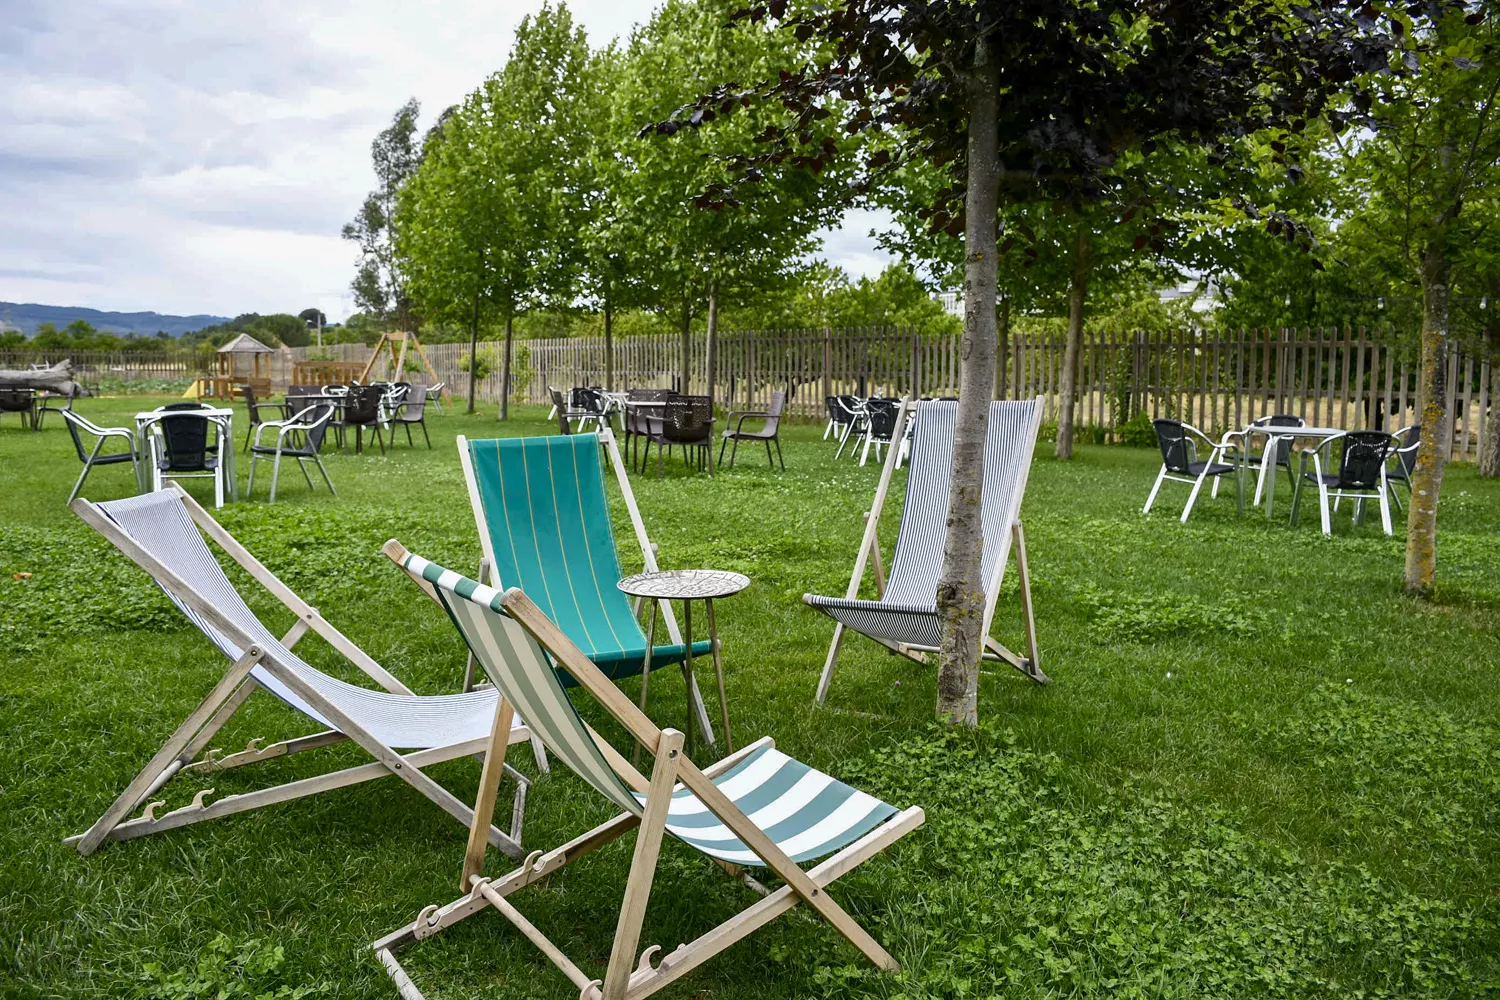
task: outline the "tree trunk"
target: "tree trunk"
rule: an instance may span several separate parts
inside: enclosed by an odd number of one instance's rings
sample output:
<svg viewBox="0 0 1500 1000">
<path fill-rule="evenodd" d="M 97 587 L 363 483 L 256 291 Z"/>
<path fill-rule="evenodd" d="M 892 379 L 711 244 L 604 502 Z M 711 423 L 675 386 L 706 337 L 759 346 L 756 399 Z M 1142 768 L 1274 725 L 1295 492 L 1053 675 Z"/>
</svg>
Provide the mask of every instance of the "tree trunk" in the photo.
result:
<svg viewBox="0 0 1500 1000">
<path fill-rule="evenodd" d="M 605 388 L 609 391 L 614 391 L 614 363 L 612 339 L 612 309 L 610 301 L 606 294 L 604 301 L 604 337 L 605 359 Z"/>
<path fill-rule="evenodd" d="M 997 345 L 995 361 L 996 378 L 994 395 L 997 400 L 1008 399 L 1008 382 L 1007 373 L 1009 353 L 1008 348 L 1008 339 L 1010 312 L 1010 295 L 997 292 L 998 305 L 997 328 Z"/>
<path fill-rule="evenodd" d="M 1070 279 L 1069 306 L 1069 319 L 1060 390 L 1061 403 L 1054 457 L 1070 460 L 1073 450 L 1077 382 L 1083 334 L 1084 313 L 1091 260 L 1091 243 L 1087 227 L 1081 220 L 1076 236 Z"/>
<path fill-rule="evenodd" d="M 684 292 L 682 319 L 680 338 L 680 384 L 677 392 L 686 395 L 690 390 L 690 334 L 691 314 L 689 301 Z"/>
<path fill-rule="evenodd" d="M 981 574 L 983 458 L 995 370 L 997 266 L 996 220 L 1000 171 L 997 134 L 999 66 L 983 35 L 976 42 L 973 70 L 969 80 L 969 116 L 965 247 L 964 330 L 961 342 L 961 372 L 952 461 L 952 485 L 946 520 L 947 530 L 937 602 L 941 624 L 937 711 L 947 722 L 977 726 L 977 694 L 985 596 Z"/>
<path fill-rule="evenodd" d="M 513 317 L 507 313 L 505 321 L 505 341 L 502 365 L 502 396 L 500 406 L 500 420 L 508 420 L 508 411 L 511 389 L 511 375 L 513 343 Z"/>
<path fill-rule="evenodd" d="M 1449 446 L 1448 387 L 1446 383 L 1448 362 L 1449 284 L 1450 264 L 1440 242 L 1434 238 L 1423 254 L 1422 273 L 1424 315 L 1421 336 L 1420 386 L 1422 438 L 1412 476 L 1411 499 L 1408 508 L 1406 557 L 1404 580 L 1407 592 L 1431 597 L 1436 570 L 1436 525 L 1438 501 Z"/>
<path fill-rule="evenodd" d="M 706 392 L 709 397 L 711 411 L 714 397 L 717 355 L 717 291 L 716 280 L 710 280 L 708 288 L 706 341 L 705 346 L 705 368 Z"/>
<path fill-rule="evenodd" d="M 480 297 L 476 292 L 474 303 L 471 330 L 469 364 L 469 379 L 467 412 L 472 415 L 475 410 L 476 388 L 477 350 L 479 319 Z"/>
<path fill-rule="evenodd" d="M 1484 478 L 1500 478 L 1500 352 L 1492 351 L 1490 361 L 1490 384 L 1489 399 L 1490 407 L 1486 425 L 1486 435 L 1481 444 L 1479 459 L 1479 475 Z"/>
</svg>

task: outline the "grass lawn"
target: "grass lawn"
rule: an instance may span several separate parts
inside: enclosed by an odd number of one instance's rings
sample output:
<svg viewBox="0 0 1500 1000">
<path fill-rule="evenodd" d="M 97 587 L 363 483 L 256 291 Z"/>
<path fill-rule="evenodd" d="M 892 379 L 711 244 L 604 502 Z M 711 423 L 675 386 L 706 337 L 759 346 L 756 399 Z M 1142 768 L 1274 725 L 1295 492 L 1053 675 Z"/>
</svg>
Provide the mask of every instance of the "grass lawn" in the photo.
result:
<svg viewBox="0 0 1500 1000">
<path fill-rule="evenodd" d="M 669 997 L 1470 997 L 1500 993 L 1500 485 L 1453 466 L 1444 485 L 1436 604 L 1401 595 L 1402 541 L 1337 515 L 1334 539 L 1319 536 L 1315 506 L 1295 529 L 1205 497 L 1186 528 L 1176 522 L 1187 487 L 1168 487 L 1151 518 L 1138 514 L 1158 461 L 1149 451 L 1085 446 L 1071 464 L 1038 458 L 1024 505 L 1044 666 L 1056 683 L 1040 689 L 1005 669 L 982 678 L 980 730 L 952 733 L 932 724 L 933 672 L 851 636 L 826 710 L 811 704 L 833 623 L 800 603 L 804 591 L 842 592 L 879 469 L 835 461 L 813 426 L 789 430 L 784 475 L 749 453 L 732 472 L 634 480 L 662 566 L 739 569 L 755 584 L 719 608 L 735 734 L 743 741 L 771 733 L 781 748 L 899 805 L 924 805 L 928 825 L 838 884 L 835 894 L 905 966 L 898 977 L 878 975 L 801 907 L 667 990 Z M 79 467 L 60 420 L 34 435 L 0 423 L 0 995 L 7 997 L 396 997 L 368 942 L 456 894 L 464 831 L 409 787 L 390 779 L 105 848 L 85 860 L 60 841 L 89 826 L 226 669 L 226 662 L 139 571 L 63 506 Z M 233 534 L 380 662 L 424 694 L 457 690 L 464 654 L 453 626 L 378 551 L 392 535 L 425 556 L 471 573 L 479 552 L 453 436 L 549 433 L 539 410 L 501 425 L 485 414 L 430 418 L 434 447 L 329 457 L 338 499 L 284 474 L 280 499 L 227 505 L 218 516 Z M 402 953 L 428 997 L 572 997 L 577 993 L 502 917 L 487 913 Z M 512 901 L 587 970 L 603 975 L 633 838 L 626 837 Z M 747 904 L 748 894 L 683 845 L 667 842 L 641 940 L 672 950 Z M 552 847 L 609 815 L 577 778 L 557 768 L 531 791 L 525 834 L 528 848 Z M 212 784 L 215 798 L 360 760 L 346 745 L 167 786 L 168 810 Z M 313 730 L 269 697 L 258 694 L 214 746 Z M 652 716 L 682 727 L 682 681 L 665 671 L 652 687 Z M 83 400 L 84 415 L 117 426 L 156 398 Z M 460 798 L 472 799 L 480 768 L 465 759 L 432 770 Z M 105 500 L 130 492 L 127 469 L 96 469 L 84 493 Z M 314 662 L 350 676 L 338 656 L 312 636 L 297 647 Z M 997 616 L 996 635 L 1020 646 L 1014 589 Z M 263 592 L 249 590 L 274 631 L 292 622 Z M 901 490 L 885 522 L 888 559 Z M 510 863 L 491 851 L 492 875 Z M 529 750 L 510 759 L 531 771 Z"/>
</svg>

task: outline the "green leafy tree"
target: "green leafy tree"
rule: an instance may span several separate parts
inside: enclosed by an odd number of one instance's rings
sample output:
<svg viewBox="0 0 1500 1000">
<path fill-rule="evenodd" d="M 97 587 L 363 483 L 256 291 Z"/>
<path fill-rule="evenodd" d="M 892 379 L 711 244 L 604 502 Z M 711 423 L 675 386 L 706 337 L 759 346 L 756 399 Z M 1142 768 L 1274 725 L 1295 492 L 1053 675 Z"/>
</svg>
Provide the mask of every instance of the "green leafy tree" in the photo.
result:
<svg viewBox="0 0 1500 1000">
<path fill-rule="evenodd" d="M 396 111 L 390 126 L 380 132 L 370 147 L 378 186 L 368 194 L 355 218 L 343 227 L 342 237 L 356 244 L 359 250 L 358 270 L 351 286 L 357 303 L 363 311 L 384 322 L 395 322 L 404 330 L 412 325 L 406 284 L 394 246 L 392 226 L 400 191 L 419 166 L 422 149 L 415 139 L 420 106 L 414 97 Z"/>
<path fill-rule="evenodd" d="M 1384 245 L 1400 261 L 1407 285 L 1419 291 L 1422 309 L 1419 394 L 1423 432 L 1412 483 L 1412 500 L 1408 507 L 1405 585 L 1409 592 L 1430 596 L 1435 582 L 1437 509 L 1453 423 L 1446 375 L 1453 311 L 1453 285 L 1469 247 L 1473 247 L 1492 216 L 1469 209 L 1472 201 L 1484 202 L 1500 182 L 1500 45 L 1493 2 L 1473 4 L 1453 3 L 1434 8 L 1435 17 L 1415 21 L 1400 7 L 1386 15 L 1415 41 L 1405 52 L 1403 74 L 1378 79 L 1379 99 L 1369 102 L 1374 128 L 1368 137 L 1353 139 L 1351 175 L 1357 179 L 1361 209 L 1350 223 L 1368 236 L 1364 243 Z"/>
<path fill-rule="evenodd" d="M 893 135 L 898 149 L 878 148 L 866 165 L 875 172 L 908 157 L 948 168 L 951 184 L 930 208 L 933 228 L 964 239 L 965 334 L 944 559 L 937 596 L 942 627 L 937 712 L 951 721 L 975 725 L 984 592 L 980 578 L 982 461 L 995 373 L 998 225 L 1001 205 L 1020 187 L 1023 201 L 1099 200 L 1106 176 L 1127 149 L 1147 154 L 1162 141 L 1202 145 L 1220 155 L 1233 154 L 1228 138 L 1275 128 L 1299 131 L 1321 114 L 1347 120 L 1330 102 L 1360 71 L 1384 67 L 1390 33 L 1368 7 L 1356 10 L 1337 0 L 1290 5 L 1278 0 L 1204 0 L 1171 6 L 1137 0 L 1043 0 L 1022 4 L 991 0 L 960 4 L 909 4 L 899 0 L 850 0 L 802 8 L 776 0 L 743 11 L 748 20 L 784 22 L 816 47 L 810 57 L 749 85 L 725 82 L 662 124 L 678 126 L 773 101 L 787 113 L 785 123 L 741 159 L 746 183 L 759 181 L 764 166 L 800 153 L 821 166 L 825 151 L 811 142 L 815 125 L 832 117 L 849 134 Z M 739 189 L 705 192 L 707 208 L 728 204 Z"/>
</svg>

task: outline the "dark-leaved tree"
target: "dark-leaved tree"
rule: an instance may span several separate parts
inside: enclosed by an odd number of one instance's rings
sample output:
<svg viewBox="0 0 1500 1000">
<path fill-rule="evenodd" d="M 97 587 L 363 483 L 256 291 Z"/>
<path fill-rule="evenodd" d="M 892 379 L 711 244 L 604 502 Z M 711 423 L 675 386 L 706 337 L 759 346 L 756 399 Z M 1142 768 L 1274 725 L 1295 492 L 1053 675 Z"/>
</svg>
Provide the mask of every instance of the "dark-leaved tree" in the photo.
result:
<svg viewBox="0 0 1500 1000">
<path fill-rule="evenodd" d="M 926 210 L 931 227 L 965 239 L 965 324 L 947 540 L 937 597 L 942 625 L 937 712 L 951 721 L 975 725 L 984 595 L 980 581 L 982 455 L 995 374 L 997 215 L 1006 201 L 1096 201 L 1104 192 L 1103 178 L 1126 149 L 1149 153 L 1161 142 L 1200 143 L 1219 157 L 1232 156 L 1237 136 L 1265 130 L 1299 131 L 1319 116 L 1342 128 L 1356 112 L 1338 100 L 1363 74 L 1386 70 L 1398 39 L 1377 7 L 1338 0 L 1192 0 L 975 0 L 915 4 L 904 0 L 847 0 L 805 7 L 774 0 L 741 10 L 743 20 L 787 24 L 808 47 L 809 59 L 759 83 L 726 83 L 654 127 L 665 135 L 766 102 L 779 103 L 786 118 L 757 134 L 758 146 L 737 158 L 742 183 L 755 183 L 767 164 L 794 162 L 819 170 L 839 150 L 818 140 L 831 116 L 850 135 L 883 135 L 864 165 L 874 176 L 908 158 L 920 158 L 948 169 L 950 183 Z M 727 203 L 733 190 L 719 190 L 699 203 Z M 1276 216 L 1270 224 L 1285 231 L 1294 224 Z"/>
</svg>

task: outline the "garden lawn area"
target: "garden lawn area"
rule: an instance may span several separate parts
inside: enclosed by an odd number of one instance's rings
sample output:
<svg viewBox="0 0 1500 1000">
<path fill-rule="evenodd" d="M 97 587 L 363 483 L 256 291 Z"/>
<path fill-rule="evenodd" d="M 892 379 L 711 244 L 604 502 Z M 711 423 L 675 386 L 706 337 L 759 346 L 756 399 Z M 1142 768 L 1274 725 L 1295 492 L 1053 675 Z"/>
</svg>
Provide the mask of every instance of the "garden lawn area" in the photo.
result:
<svg viewBox="0 0 1500 1000">
<path fill-rule="evenodd" d="M 633 478 L 662 567 L 741 570 L 754 586 L 718 607 L 735 735 L 743 743 L 769 733 L 780 748 L 896 805 L 925 807 L 927 825 L 835 885 L 833 893 L 904 965 L 899 976 L 880 975 L 802 906 L 669 988 L 664 997 L 1472 997 L 1500 992 L 1500 485 L 1451 466 L 1440 511 L 1439 600 L 1427 604 L 1402 595 L 1403 540 L 1336 514 L 1334 539 L 1320 537 L 1315 502 L 1297 527 L 1235 512 L 1232 490 L 1201 501 L 1187 527 L 1176 522 L 1188 487 L 1167 484 L 1151 517 L 1139 513 L 1159 460 L 1149 450 L 1086 446 L 1066 465 L 1039 444 L 1024 509 L 1046 688 L 1000 666 L 982 677 L 979 730 L 957 732 L 932 724 L 935 673 L 851 635 L 826 710 L 812 705 L 833 622 L 800 603 L 803 592 L 842 593 L 880 469 L 835 460 L 817 425 L 786 430 L 786 473 L 769 470 L 754 449 L 712 480 L 669 459 L 667 476 Z M 0 996 L 11 997 L 397 997 L 368 943 L 456 894 L 465 831 L 407 785 L 388 779 L 101 849 L 86 859 L 61 843 L 100 814 L 225 671 L 228 663 L 134 566 L 63 505 L 79 466 L 61 419 L 37 434 L 0 422 Z M 379 551 L 386 538 L 470 574 L 480 554 L 453 437 L 552 433 L 539 409 L 500 425 L 489 405 L 478 416 L 429 416 L 433 447 L 328 454 L 337 499 L 284 468 L 278 500 L 231 503 L 216 515 L 256 555 L 365 650 L 422 694 L 457 690 L 465 652 L 450 622 Z M 488 912 L 405 951 L 401 960 L 428 997 L 576 997 L 576 991 L 503 917 Z M 629 835 L 510 900 L 589 972 L 603 976 L 634 838 Z M 667 840 L 641 940 L 670 952 L 754 899 L 690 848 Z M 551 848 L 610 816 L 609 807 L 555 760 L 527 798 L 526 848 Z M 347 744 L 166 786 L 169 811 L 210 785 L 216 798 L 362 761 Z M 259 693 L 212 745 L 228 748 L 315 731 L 311 723 Z M 681 676 L 665 671 L 652 686 L 650 713 L 660 724 L 684 725 Z M 119 397 L 80 401 L 88 418 L 114 426 L 166 398 Z M 96 468 L 84 495 L 109 500 L 133 490 L 127 468 Z M 480 766 L 465 758 L 430 773 L 471 802 Z M 1012 576 L 994 630 L 1007 646 L 1023 647 Z M 352 679 L 352 669 L 312 635 L 297 648 L 315 664 Z M 640 568 L 614 484 L 610 488 L 626 572 Z M 293 621 L 263 590 L 245 589 L 274 632 Z M 882 525 L 888 561 L 898 519 L 903 472 Z M 583 713 L 624 749 L 624 733 L 589 705 Z M 517 746 L 508 760 L 534 774 L 529 748 Z M 513 863 L 491 850 L 486 873 L 501 874 Z"/>
</svg>

